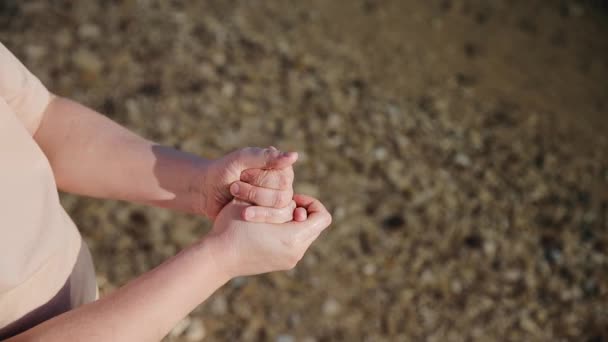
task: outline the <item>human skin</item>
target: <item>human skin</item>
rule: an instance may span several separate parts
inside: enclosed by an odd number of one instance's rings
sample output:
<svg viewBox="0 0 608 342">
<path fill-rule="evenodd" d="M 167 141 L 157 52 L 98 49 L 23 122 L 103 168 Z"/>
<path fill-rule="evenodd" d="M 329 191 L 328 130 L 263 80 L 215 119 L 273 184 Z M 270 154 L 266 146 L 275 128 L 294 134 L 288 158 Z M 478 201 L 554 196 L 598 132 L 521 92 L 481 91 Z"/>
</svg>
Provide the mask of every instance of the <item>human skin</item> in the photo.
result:
<svg viewBox="0 0 608 342">
<path fill-rule="evenodd" d="M 212 294 L 215 290 L 234 277 L 290 269 L 294 267 L 310 245 L 331 222 L 331 216 L 321 203 L 312 197 L 296 195 L 294 199 L 298 207 L 307 211 L 307 218 L 301 222 L 293 221 L 281 224 L 247 222 L 242 219 L 242 210 L 250 204 L 236 200 L 230 202 L 219 212 L 211 233 L 201 240 L 159 266 L 137 278 L 104 298 L 58 316 L 8 340 L 13 342 L 24 341 L 61 341 L 72 340 L 95 341 L 159 341 L 182 318 Z"/>
<path fill-rule="evenodd" d="M 290 221 L 293 215 L 292 188 L 294 175 L 292 166 L 298 157 L 296 152 L 281 152 L 274 148 L 246 148 L 236 151 L 216 160 L 209 160 L 146 140 L 91 109 L 65 98 L 53 96 L 34 135 L 35 140 L 46 155 L 52 167 L 57 186 L 64 191 L 94 197 L 138 202 L 214 218 L 219 212 L 234 196 L 256 205 L 242 209 L 245 220 L 280 223 Z M 303 219 L 304 210 L 295 210 L 296 220 Z M 239 192 L 230 193 L 231 185 L 233 190 L 238 186 Z"/>
<path fill-rule="evenodd" d="M 208 160 L 145 140 L 92 110 L 68 99 L 53 96 L 33 137 L 50 162 L 58 187 L 65 191 L 96 197 L 133 201 L 206 216 L 215 220 L 212 232 L 192 246 L 104 298 L 67 312 L 14 337 L 9 341 L 58 341 L 71 340 L 158 341 L 182 318 L 228 280 L 236 276 L 256 274 L 294 267 L 312 241 L 331 222 L 331 216 L 319 202 L 306 196 L 293 196 L 293 164 L 297 159 L 297 153 L 283 153 L 274 148 L 244 148 L 216 160 Z"/>
</svg>

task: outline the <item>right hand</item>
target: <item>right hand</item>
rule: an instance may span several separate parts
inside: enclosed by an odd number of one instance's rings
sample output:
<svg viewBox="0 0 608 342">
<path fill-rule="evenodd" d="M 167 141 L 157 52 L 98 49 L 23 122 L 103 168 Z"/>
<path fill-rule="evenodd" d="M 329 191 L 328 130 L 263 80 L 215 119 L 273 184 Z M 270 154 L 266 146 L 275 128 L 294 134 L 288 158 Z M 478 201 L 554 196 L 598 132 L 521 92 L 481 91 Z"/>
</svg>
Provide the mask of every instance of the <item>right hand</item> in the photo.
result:
<svg viewBox="0 0 608 342">
<path fill-rule="evenodd" d="M 243 221 L 241 213 L 248 203 L 235 199 L 225 206 L 218 215 L 214 223 L 213 230 L 207 238 L 213 240 L 216 244 L 218 251 L 222 251 L 222 264 L 229 278 L 292 269 L 303 256 L 310 245 L 331 222 L 332 218 L 330 214 L 320 201 L 306 195 L 295 195 L 294 200 L 299 210 L 306 210 L 307 214 L 302 222 L 293 221 L 279 224 Z"/>
<path fill-rule="evenodd" d="M 214 220 L 221 210 L 234 198 L 240 199 L 256 206 L 242 211 L 242 217 L 247 221 L 258 222 L 281 223 L 291 221 L 294 207 L 292 202 L 294 173 L 292 165 L 296 162 L 299 155 L 295 152 L 282 152 L 271 146 L 267 148 L 248 147 L 230 153 L 223 157 L 205 165 L 193 189 L 202 189 L 200 208 L 200 213 L 209 217 Z"/>
</svg>

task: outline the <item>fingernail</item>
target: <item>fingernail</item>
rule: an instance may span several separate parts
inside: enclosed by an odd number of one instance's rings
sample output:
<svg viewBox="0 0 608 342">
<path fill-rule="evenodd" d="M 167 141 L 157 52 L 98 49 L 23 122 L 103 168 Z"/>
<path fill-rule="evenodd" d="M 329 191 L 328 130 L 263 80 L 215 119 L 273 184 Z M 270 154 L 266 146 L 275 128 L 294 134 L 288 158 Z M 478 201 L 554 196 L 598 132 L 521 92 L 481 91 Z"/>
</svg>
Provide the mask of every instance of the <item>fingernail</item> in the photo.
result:
<svg viewBox="0 0 608 342">
<path fill-rule="evenodd" d="M 237 183 L 233 183 L 230 187 L 230 191 L 233 196 L 236 196 L 238 193 L 239 189 L 239 185 Z"/>
<path fill-rule="evenodd" d="M 254 216 L 253 210 L 249 209 L 246 209 L 244 214 L 245 220 L 249 220 L 253 218 Z"/>
<path fill-rule="evenodd" d="M 267 157 L 274 158 L 280 156 L 280 152 L 278 150 L 274 150 L 270 148 L 267 148 L 265 152 Z"/>
</svg>

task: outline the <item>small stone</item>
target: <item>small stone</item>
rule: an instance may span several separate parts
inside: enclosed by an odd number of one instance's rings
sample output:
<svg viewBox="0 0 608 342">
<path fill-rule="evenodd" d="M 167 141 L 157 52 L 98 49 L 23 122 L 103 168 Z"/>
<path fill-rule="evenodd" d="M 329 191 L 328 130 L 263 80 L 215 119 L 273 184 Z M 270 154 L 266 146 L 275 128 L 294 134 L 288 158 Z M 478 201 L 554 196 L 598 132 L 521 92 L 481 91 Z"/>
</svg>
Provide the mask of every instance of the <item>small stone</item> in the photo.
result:
<svg viewBox="0 0 608 342">
<path fill-rule="evenodd" d="M 185 317 L 185 318 L 178 322 L 169 334 L 172 337 L 177 337 L 182 335 L 190 326 L 192 322 L 192 319 L 188 316 Z"/>
<path fill-rule="evenodd" d="M 228 309 L 228 304 L 226 299 L 224 296 L 220 296 L 218 295 L 212 300 L 211 305 L 211 310 L 213 314 L 218 315 L 223 315 L 227 313 Z"/>
<path fill-rule="evenodd" d="M 278 49 L 281 54 L 285 55 L 289 55 L 291 49 L 288 41 L 284 40 L 285 39 L 280 39 L 277 44 Z"/>
<path fill-rule="evenodd" d="M 572 3 L 569 7 L 569 13 L 574 17 L 580 17 L 584 15 L 584 9 L 580 4 Z"/>
<path fill-rule="evenodd" d="M 371 263 L 367 263 L 363 268 L 363 273 L 367 276 L 373 276 L 376 272 L 377 268 L 375 264 Z"/>
<path fill-rule="evenodd" d="M 206 331 L 202 321 L 198 320 L 193 320 L 192 322 L 186 331 L 184 336 L 187 341 L 202 341 L 206 335 Z"/>
<path fill-rule="evenodd" d="M 77 67 L 85 71 L 97 73 L 102 69 L 103 64 L 97 55 L 86 49 L 80 49 L 75 52 L 73 56 L 73 61 Z"/>
<path fill-rule="evenodd" d="M 29 58 L 35 60 L 35 59 L 39 59 L 43 57 L 47 54 L 47 50 L 45 46 L 39 45 L 29 45 L 25 47 L 25 52 L 28 57 Z"/>
<path fill-rule="evenodd" d="M 221 66 L 225 65 L 226 61 L 226 57 L 224 53 L 220 52 L 217 52 L 212 55 L 212 60 L 215 66 Z"/>
<path fill-rule="evenodd" d="M 299 314 L 298 313 L 294 313 L 289 315 L 289 322 L 290 326 L 294 326 L 294 327 L 300 324 L 301 322 L 301 318 Z"/>
<path fill-rule="evenodd" d="M 53 35 L 55 42 L 59 47 L 64 48 L 68 47 L 72 45 L 73 41 L 72 33 L 69 30 L 65 29 L 61 30 Z"/>
<path fill-rule="evenodd" d="M 435 276 L 431 270 L 429 269 L 427 269 L 423 271 L 420 277 L 420 283 L 424 285 L 430 285 L 434 283 L 435 281 Z"/>
<path fill-rule="evenodd" d="M 379 148 L 374 149 L 373 153 L 376 160 L 382 161 L 385 160 L 388 154 L 385 148 L 383 147 L 377 147 Z"/>
<path fill-rule="evenodd" d="M 540 330 L 539 329 L 538 325 L 526 314 L 520 319 L 520 323 L 523 329 L 530 333 L 536 333 Z"/>
<path fill-rule="evenodd" d="M 342 206 L 337 206 L 332 213 L 333 215 L 334 220 L 338 221 L 344 219 L 346 216 L 346 209 Z"/>
<path fill-rule="evenodd" d="M 228 83 L 224 83 L 221 90 L 222 95 L 227 98 L 232 98 L 235 93 L 236 89 L 235 85 L 233 83 L 227 82 Z"/>
<path fill-rule="evenodd" d="M 464 167 L 468 167 L 471 165 L 471 161 L 469 157 L 466 154 L 458 153 L 455 158 L 455 163 L 459 165 Z"/>
<path fill-rule="evenodd" d="M 127 110 L 127 116 L 128 114 L 130 120 L 137 122 L 141 120 L 141 111 L 138 102 L 132 99 L 128 99 L 125 101 L 125 105 Z"/>
<path fill-rule="evenodd" d="M 157 126 L 159 130 L 162 134 L 169 135 L 171 132 L 173 128 L 174 124 L 174 120 L 170 118 L 167 116 L 159 116 L 157 120 Z"/>
<path fill-rule="evenodd" d="M 87 23 L 82 25 L 78 28 L 78 33 L 79 37 L 89 39 L 99 38 L 101 32 L 98 26 L 93 24 Z"/>
<path fill-rule="evenodd" d="M 198 237 L 199 236 L 194 235 L 190 230 L 179 227 L 178 228 L 172 229 L 169 232 L 170 240 L 180 246 L 185 246 L 190 244 L 194 242 Z"/>
<path fill-rule="evenodd" d="M 202 77 L 207 81 L 213 82 L 213 81 L 217 80 L 218 76 L 216 71 L 210 63 L 208 63 L 202 62 L 199 68 L 199 71 Z"/>
<path fill-rule="evenodd" d="M 318 264 L 318 257 L 313 253 L 308 253 L 304 256 L 303 260 L 304 264 L 312 268 Z"/>
<path fill-rule="evenodd" d="M 463 289 L 462 283 L 461 282 L 457 280 L 453 280 L 450 285 L 452 292 L 456 293 L 457 294 L 461 293 Z"/>
<path fill-rule="evenodd" d="M 334 113 L 332 113 L 331 115 L 330 113 L 327 123 L 327 127 L 330 128 L 337 129 L 343 126 L 342 118 L 341 116 Z"/>
<path fill-rule="evenodd" d="M 245 100 L 239 102 L 239 107 L 240 111 L 244 114 L 248 114 L 252 115 L 256 113 L 258 106 L 257 108 L 256 104 L 251 101 Z"/>
<path fill-rule="evenodd" d="M 328 298 L 323 305 L 323 313 L 328 316 L 333 316 L 337 315 L 340 311 L 340 305 L 339 303 L 336 299 L 332 298 Z"/>
<path fill-rule="evenodd" d="M 483 250 L 486 255 L 490 256 L 494 256 L 494 255 L 496 251 L 496 245 L 493 241 L 489 240 L 488 240 L 484 242 L 483 246 Z"/>
<path fill-rule="evenodd" d="M 235 288 L 238 288 L 242 286 L 247 283 L 247 278 L 245 277 L 236 277 L 230 281 L 230 285 Z"/>
<path fill-rule="evenodd" d="M 285 335 L 279 335 L 276 340 L 276 342 L 295 342 L 295 338 L 293 336 L 284 334 Z"/>
<path fill-rule="evenodd" d="M 392 159 L 387 162 L 385 171 L 390 181 L 396 185 L 399 190 L 405 190 L 408 186 L 407 177 L 404 177 L 405 171 L 405 167 L 401 160 Z"/>
<path fill-rule="evenodd" d="M 504 274 L 505 279 L 509 281 L 514 282 L 522 278 L 522 273 L 520 270 L 514 269 L 510 269 L 512 270 L 507 270 Z"/>
</svg>

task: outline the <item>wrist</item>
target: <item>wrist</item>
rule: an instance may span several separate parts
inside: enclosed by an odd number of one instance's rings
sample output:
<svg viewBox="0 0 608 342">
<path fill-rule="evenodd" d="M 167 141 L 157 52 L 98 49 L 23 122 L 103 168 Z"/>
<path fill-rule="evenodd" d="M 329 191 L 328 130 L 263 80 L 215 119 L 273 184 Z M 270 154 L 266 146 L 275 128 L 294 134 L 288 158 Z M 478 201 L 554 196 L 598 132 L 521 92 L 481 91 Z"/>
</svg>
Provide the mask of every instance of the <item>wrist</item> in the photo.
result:
<svg viewBox="0 0 608 342">
<path fill-rule="evenodd" d="M 204 216 L 209 218 L 210 216 L 208 211 L 209 187 L 207 180 L 212 161 L 201 158 L 196 158 L 192 163 L 193 174 L 189 179 L 187 188 L 190 200 L 190 204 L 191 206 L 190 211 L 198 215 Z"/>
<path fill-rule="evenodd" d="M 210 233 L 195 244 L 193 248 L 200 252 L 203 258 L 207 259 L 213 267 L 214 272 L 222 283 L 226 283 L 236 276 L 231 269 L 233 269 L 231 260 L 233 259 L 228 248 L 225 247 L 223 240 L 220 236 Z"/>
</svg>

